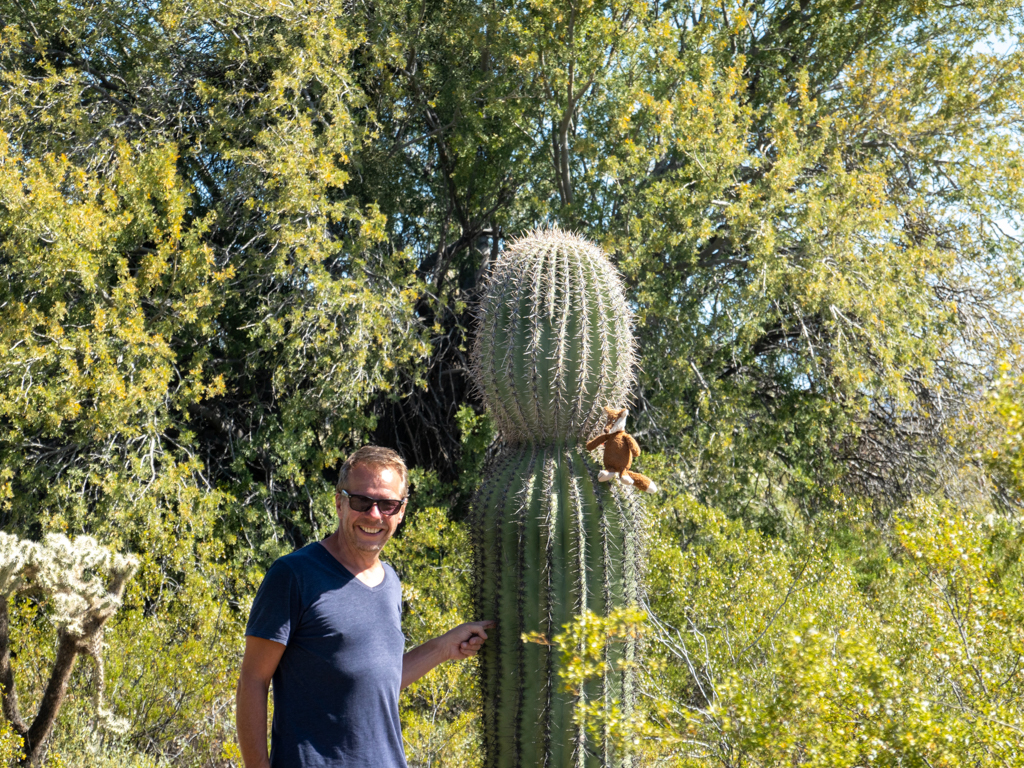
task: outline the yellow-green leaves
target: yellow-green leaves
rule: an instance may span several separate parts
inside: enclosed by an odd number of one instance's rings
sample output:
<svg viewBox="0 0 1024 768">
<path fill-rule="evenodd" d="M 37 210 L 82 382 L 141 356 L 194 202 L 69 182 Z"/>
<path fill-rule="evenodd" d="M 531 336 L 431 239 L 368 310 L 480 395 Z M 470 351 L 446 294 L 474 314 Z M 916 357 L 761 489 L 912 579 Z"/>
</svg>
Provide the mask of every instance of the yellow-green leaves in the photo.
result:
<svg viewBox="0 0 1024 768">
<path fill-rule="evenodd" d="M 1 138 L 5 158 L 0 166 L 0 247 L 6 259 L 0 343 L 5 381 L 17 378 L 20 385 L 4 387 L 0 395 L 0 410 L 23 429 L 35 429 L 48 438 L 77 433 L 81 439 L 101 439 L 119 431 L 136 438 L 155 412 L 165 407 L 174 362 L 170 342 L 185 329 L 201 332 L 215 308 L 215 297 L 228 274 L 217 269 L 208 246 L 180 231 L 188 194 L 176 176 L 172 148 L 138 159 L 123 146 L 111 182 L 77 168 L 66 157 L 25 160 L 11 154 L 6 135 Z"/>
<path fill-rule="evenodd" d="M 187 530 L 186 542 L 211 536 L 218 520 L 229 545 L 249 540 L 276 551 L 283 527 L 294 544 L 331 518 L 322 475 L 373 421 L 363 408 L 424 353 L 413 309 L 419 293 L 411 258 L 384 245 L 384 217 L 375 201 L 360 201 L 346 190 L 353 178 L 351 158 L 362 139 L 356 115 L 367 105 L 346 63 L 364 38 L 340 3 L 171 3 L 150 9 L 124 3 L 94 14 L 47 3 L 16 13 L 0 39 L 4 94 L 0 109 L 0 256 L 5 268 L 0 291 L 0 459 L 8 525 L 102 531 L 160 548 Z"/>
<path fill-rule="evenodd" d="M 1020 525 L 924 498 L 898 512 L 891 535 L 874 530 L 856 513 L 791 532 L 785 543 L 742 528 L 717 511 L 671 497 L 660 511 L 666 522 L 651 562 L 651 654 L 662 660 L 649 671 L 649 720 L 639 741 L 648 754 L 686 766 L 717 765 L 899 766 L 1013 765 L 1024 756 L 1020 727 L 1024 714 L 1024 682 L 1020 667 L 1024 643 L 1020 573 Z"/>
<path fill-rule="evenodd" d="M 388 561 L 397 569 L 403 580 L 403 629 L 409 649 L 445 632 L 461 622 L 476 619 L 469 613 L 471 604 L 469 563 L 471 556 L 466 525 L 449 521 L 443 508 L 432 505 L 432 490 L 443 493 L 446 489 L 435 487 L 436 480 L 417 472 L 415 477 L 417 506 L 407 517 L 400 537 L 389 543 Z M 479 721 L 476 660 L 462 663 L 443 665 L 405 689 L 402 695 L 402 722 L 406 754 L 411 764 L 453 767 L 480 765 Z"/>
<path fill-rule="evenodd" d="M 1001 481 L 1007 484 L 1014 503 L 1020 505 L 1024 496 L 1024 384 L 1019 380 L 1015 380 L 1010 373 L 1009 366 L 1004 366 L 1002 375 L 997 379 L 991 395 L 991 404 L 994 408 L 997 425 L 995 444 L 983 453 L 983 457 Z"/>
</svg>

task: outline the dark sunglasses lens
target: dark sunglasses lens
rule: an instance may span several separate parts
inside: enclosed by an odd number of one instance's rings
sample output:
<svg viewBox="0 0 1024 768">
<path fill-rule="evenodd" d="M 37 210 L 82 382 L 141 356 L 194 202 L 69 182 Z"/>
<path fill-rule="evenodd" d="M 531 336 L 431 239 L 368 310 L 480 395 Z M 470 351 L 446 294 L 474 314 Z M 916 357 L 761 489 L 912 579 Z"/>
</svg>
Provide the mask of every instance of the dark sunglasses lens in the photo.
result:
<svg viewBox="0 0 1024 768">
<path fill-rule="evenodd" d="M 365 512 L 372 507 L 372 500 L 362 496 L 347 494 L 349 506 L 356 512 Z"/>
<path fill-rule="evenodd" d="M 394 514 L 402 504 L 402 500 L 387 500 L 389 499 L 377 500 L 359 495 L 346 494 L 348 497 L 350 507 L 357 512 L 367 512 L 376 504 L 381 513 L 387 515 Z"/>
</svg>

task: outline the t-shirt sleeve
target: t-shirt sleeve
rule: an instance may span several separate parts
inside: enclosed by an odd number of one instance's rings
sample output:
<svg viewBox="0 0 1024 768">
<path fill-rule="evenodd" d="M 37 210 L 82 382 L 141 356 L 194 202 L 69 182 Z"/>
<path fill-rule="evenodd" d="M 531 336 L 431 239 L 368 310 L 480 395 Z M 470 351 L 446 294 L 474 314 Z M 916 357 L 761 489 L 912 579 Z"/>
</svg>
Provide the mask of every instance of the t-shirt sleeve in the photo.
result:
<svg viewBox="0 0 1024 768">
<path fill-rule="evenodd" d="M 301 610 L 300 590 L 297 578 L 288 566 L 278 561 L 273 564 L 264 577 L 251 608 L 245 634 L 273 641 L 287 645 L 292 633 L 298 626 Z"/>
</svg>

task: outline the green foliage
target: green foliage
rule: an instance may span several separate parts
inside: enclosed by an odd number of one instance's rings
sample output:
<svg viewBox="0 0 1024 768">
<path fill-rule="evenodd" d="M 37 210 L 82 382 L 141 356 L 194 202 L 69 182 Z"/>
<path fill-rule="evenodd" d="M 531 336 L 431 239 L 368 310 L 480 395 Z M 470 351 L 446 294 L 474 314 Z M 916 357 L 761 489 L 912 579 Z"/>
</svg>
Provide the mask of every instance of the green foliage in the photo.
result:
<svg viewBox="0 0 1024 768">
<path fill-rule="evenodd" d="M 417 498 L 462 517 L 482 468 L 494 426 L 468 400 L 467 358 L 482 281 L 511 237 L 543 225 L 574 228 L 601 244 L 622 271 L 643 361 L 634 431 L 667 457 L 648 474 L 679 480 L 698 502 L 672 500 L 652 541 L 652 648 L 664 648 L 658 679 L 668 691 L 652 722 L 678 726 L 668 742 L 641 739 L 650 760 L 726 761 L 725 744 L 760 761 L 825 760 L 783 745 L 818 744 L 843 760 L 874 738 L 912 762 L 911 735 L 928 761 L 988 761 L 971 747 L 998 738 L 996 721 L 1019 725 L 1012 691 L 1000 713 L 940 630 L 957 609 L 977 611 L 970 648 L 981 673 L 1004 676 L 1018 626 L 1013 583 L 1020 537 L 1009 521 L 1021 501 L 1019 372 L 997 383 L 990 416 L 996 432 L 973 429 L 979 399 L 1020 337 L 1023 176 L 1021 7 L 1007 0 L 738 3 L 531 0 L 355 5 L 337 0 L 168 0 L 91 5 L 0 0 L 0 528 L 18 536 L 89 534 L 142 562 L 108 637 L 108 697 L 133 726 L 120 743 L 86 737 L 85 672 L 76 672 L 49 759 L 71 765 L 230 764 L 230 681 L 247 603 L 271 559 L 333 528 L 331 474 L 343 454 L 371 437 L 400 448 L 417 468 Z M 470 699 L 468 677 L 405 705 L 413 762 L 470 765 L 478 758 Z M 402 575 L 433 601 L 418 620 L 433 629 L 474 612 L 439 563 L 462 562 L 465 532 L 433 513 L 442 560 L 416 549 Z M 905 722 L 894 730 L 862 716 L 845 743 L 819 725 L 862 694 L 820 682 L 845 668 L 862 689 L 897 697 Z M 13 665 L 31 702 L 55 640 L 35 620 L 28 622 Z M 930 752 L 926 721 L 953 729 L 949 694 L 964 689 L 964 738 Z M 956 572 L 927 542 L 954 542 L 939 520 L 975 521 L 955 535 L 976 568 Z M 928 655 L 892 617 L 903 617 L 953 660 L 947 676 L 924 672 Z M 760 723 L 725 726 L 714 699 L 735 683 L 748 693 L 722 700 Z M 996 512 L 982 498 L 993 484 L 1001 494 Z M 936 578 L 969 591 L 946 594 Z"/>
<path fill-rule="evenodd" d="M 409 649 L 473 617 L 470 612 L 471 556 L 467 525 L 450 521 L 444 508 L 418 506 L 406 516 L 400 536 L 389 543 L 386 558 L 395 567 L 403 582 L 403 629 Z M 480 746 L 477 726 L 479 701 L 475 660 L 463 663 L 443 665 L 404 690 L 401 703 L 403 733 L 409 766 L 480 766 Z"/>
<path fill-rule="evenodd" d="M 445 344 L 462 337 L 462 306 L 508 236 L 548 222 L 579 228 L 616 257 L 638 312 L 638 341 L 646 360 L 639 431 L 688 463 L 693 492 L 770 530 L 835 505 L 835 486 L 895 505 L 946 480 L 972 448 L 948 433 L 949 422 L 969 407 L 1001 349 L 1020 335 L 1019 294 L 1022 163 L 1019 121 L 1022 19 L 1017 4 L 997 0 L 965 7 L 880 0 L 866 4 L 654 3 L 612 0 L 587 4 L 531 1 L 519 3 L 393 4 L 371 18 L 370 27 L 386 54 L 380 68 L 359 71 L 381 129 L 358 190 L 388 215 L 387 234 L 403 247 L 423 246 L 422 268 L 438 301 L 453 311 Z M 431 365 L 459 367 L 461 360 L 439 350 Z"/>
<path fill-rule="evenodd" d="M 16 763 L 24 757 L 23 746 L 23 739 L 14 732 L 9 722 L 5 721 L 0 724 L 0 764 L 8 765 L 12 765 Z"/>
<path fill-rule="evenodd" d="M 865 566 L 862 553 L 836 542 L 827 528 L 810 530 L 786 544 L 749 530 L 687 497 L 673 497 L 660 507 L 665 522 L 652 554 L 651 617 L 646 623 L 629 616 L 628 631 L 647 633 L 654 660 L 646 671 L 644 712 L 625 719 L 616 707 L 593 708 L 590 727 L 632 747 L 652 765 L 777 765 L 990 766 L 1018 764 L 1024 754 L 1024 679 L 1020 666 L 1024 637 L 1021 544 L 1024 539 L 1019 524 L 954 509 L 950 505 L 923 499 L 901 510 L 888 541 L 888 555 L 867 584 L 855 572 Z M 557 641 L 564 654 L 576 654 L 568 686 L 602 673 L 601 645 L 620 631 L 621 618 L 580 617 Z"/>
<path fill-rule="evenodd" d="M 216 765 L 235 753 L 234 692 L 243 645 L 244 619 L 223 602 L 190 594 L 171 610 L 154 615 L 136 609 L 121 617 L 108 636 L 112 661 L 107 668 L 109 697 L 123 717 L 130 717 L 131 727 L 126 742 L 143 754 L 166 756 L 169 763 L 186 766 Z"/>
<path fill-rule="evenodd" d="M 92 13 L 73 6 L 7 0 L 1 5 L 3 73 L 3 393 L 2 483 L 10 483 L 10 524 L 89 530 L 99 521 L 127 517 L 112 537 L 182 513 L 201 532 L 223 519 L 217 537 L 263 562 L 321 531 L 322 471 L 368 434 L 383 410 L 396 445 L 402 415 L 430 428 L 401 428 L 414 457 L 452 481 L 458 457 L 455 413 L 465 394 L 467 310 L 507 237 L 548 221 L 583 228 L 618 258 L 639 314 L 640 347 L 657 362 L 644 373 L 641 431 L 690 462 L 693 491 L 765 525 L 832 505 L 833 484 L 897 502 L 937 473 L 920 470 L 963 447 L 943 434 L 1006 341 L 1018 334 L 1019 249 L 1011 235 L 1021 216 L 1019 7 L 1003 0 L 960 6 L 878 0 L 857 6 L 603 2 L 419 3 L 394 0 L 355 13 L 335 1 L 119 4 Z"/>
<path fill-rule="evenodd" d="M 461 405 L 457 411 L 456 419 L 461 437 L 462 455 L 459 466 L 459 487 L 463 496 L 471 496 L 476 489 L 476 485 L 481 477 L 486 459 L 486 452 L 495 439 L 495 429 L 493 423 L 486 413 L 477 415 L 468 405 Z"/>
<path fill-rule="evenodd" d="M 1011 500 L 1018 508 L 1024 501 L 1024 380 L 1014 380 L 1009 373 L 1009 367 L 1004 365 L 1004 373 L 995 383 L 990 400 L 999 426 L 996 444 L 988 449 L 983 456 L 986 463 L 991 469 L 995 477 L 1008 487 L 1012 496 Z"/>
<path fill-rule="evenodd" d="M 416 282 L 409 261 L 398 256 L 379 266 L 373 252 L 382 235 L 380 214 L 342 195 L 356 129 L 350 112 L 360 104 L 338 59 L 355 46 L 340 5 L 308 13 L 281 8 L 171 3 L 155 10 L 129 4 L 112 5 L 97 16 L 50 3 L 9 13 L 0 43 L 5 94 L 0 142 L 0 253 L 3 258 L 0 469 L 10 484 L 4 517 L 6 527 L 95 531 L 122 545 L 180 560 L 181 542 L 216 540 L 230 552 L 242 545 L 262 563 L 283 550 L 282 535 L 293 545 L 318 532 L 317 499 L 328 486 L 321 477 L 372 422 L 363 410 L 370 397 L 389 387 L 395 368 L 423 352 L 412 313 Z"/>
</svg>

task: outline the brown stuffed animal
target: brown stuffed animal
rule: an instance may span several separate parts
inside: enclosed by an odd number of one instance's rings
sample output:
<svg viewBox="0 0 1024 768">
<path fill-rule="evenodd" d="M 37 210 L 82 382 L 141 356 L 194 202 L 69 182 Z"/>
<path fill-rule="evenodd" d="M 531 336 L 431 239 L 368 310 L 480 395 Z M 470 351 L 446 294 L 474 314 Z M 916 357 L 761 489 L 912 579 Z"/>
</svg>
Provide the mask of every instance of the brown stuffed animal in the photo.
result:
<svg viewBox="0 0 1024 768">
<path fill-rule="evenodd" d="M 607 482 L 616 477 L 624 484 L 633 485 L 642 492 L 655 493 L 658 489 L 654 482 L 645 476 L 629 470 L 633 459 L 642 453 L 635 439 L 625 431 L 625 424 L 629 409 L 615 410 L 605 407 L 607 418 L 605 432 L 586 444 L 587 451 L 591 451 L 604 444 L 603 469 L 598 475 L 598 482 Z"/>
</svg>

